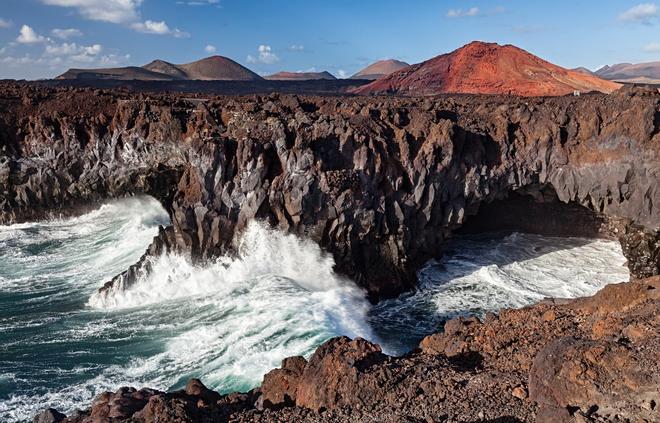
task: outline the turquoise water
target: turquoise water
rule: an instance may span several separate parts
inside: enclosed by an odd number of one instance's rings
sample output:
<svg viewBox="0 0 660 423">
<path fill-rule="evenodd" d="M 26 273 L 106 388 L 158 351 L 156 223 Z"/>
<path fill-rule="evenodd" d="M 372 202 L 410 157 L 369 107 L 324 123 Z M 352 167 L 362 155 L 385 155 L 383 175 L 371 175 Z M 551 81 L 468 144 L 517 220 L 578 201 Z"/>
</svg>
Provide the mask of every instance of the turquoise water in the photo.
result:
<svg viewBox="0 0 660 423">
<path fill-rule="evenodd" d="M 460 314 L 523 306 L 549 295 L 569 297 L 592 294 L 605 284 L 625 280 L 628 276 L 618 244 L 606 241 L 550 238 L 519 234 L 458 239 L 442 263 L 431 263 L 420 272 L 420 290 L 372 307 L 365 299 L 364 293 L 332 272 L 333 261 L 314 244 L 251 223 L 242 240 L 238 259 L 224 258 L 203 268 L 195 267 L 179 256 L 169 255 L 154 259 L 154 273 L 131 288 L 100 295 L 96 289 L 139 259 L 162 223 L 169 222 L 166 213 L 154 199 L 134 198 L 105 204 L 97 210 L 77 218 L 0 227 L 0 422 L 28 421 L 36 412 L 48 406 L 69 412 L 90 402 L 98 393 L 127 385 L 171 389 L 180 387 L 191 377 L 201 377 L 207 385 L 222 391 L 245 390 L 257 385 L 266 371 L 277 366 L 283 357 L 310 353 L 323 341 L 335 335 L 361 336 L 382 344 L 388 353 L 401 353 L 414 346 L 422 336 L 436 330 L 446 318 Z M 580 266 L 566 266 L 573 261 Z"/>
</svg>

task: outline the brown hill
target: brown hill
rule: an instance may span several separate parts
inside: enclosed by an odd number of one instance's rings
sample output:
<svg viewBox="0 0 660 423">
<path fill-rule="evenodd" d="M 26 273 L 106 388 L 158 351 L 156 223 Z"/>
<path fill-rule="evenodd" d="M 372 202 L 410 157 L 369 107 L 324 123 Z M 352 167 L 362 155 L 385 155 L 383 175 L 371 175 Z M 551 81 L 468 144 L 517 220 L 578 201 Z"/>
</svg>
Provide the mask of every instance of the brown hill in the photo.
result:
<svg viewBox="0 0 660 423">
<path fill-rule="evenodd" d="M 318 80 L 336 80 L 337 78 L 325 70 L 324 72 L 279 72 L 275 74 L 265 77 L 265 79 L 270 80 L 293 81 Z"/>
<path fill-rule="evenodd" d="M 594 72 L 585 67 L 579 67 L 571 69 L 572 71 L 580 73 L 587 75 L 594 75 Z"/>
<path fill-rule="evenodd" d="M 375 80 L 383 77 L 410 66 L 408 63 L 392 59 L 375 62 L 351 77 L 351 79 Z"/>
<path fill-rule="evenodd" d="M 582 92 L 597 91 L 609 93 L 619 88 L 619 84 L 559 67 L 512 45 L 500 45 L 493 43 L 473 42 L 456 50 L 402 70 L 354 90 L 355 93 L 365 94 L 382 93 L 395 93 L 411 95 L 432 95 L 444 93 L 503 94 L 511 94 L 523 96 L 554 96 L 570 94 L 577 90 Z"/>
<path fill-rule="evenodd" d="M 230 59 L 222 56 L 212 56 L 189 64 L 177 65 L 178 68 L 184 71 L 189 79 L 194 80 L 236 80 L 240 81 L 261 80 L 262 78 L 258 75 L 245 67 Z"/>
<path fill-rule="evenodd" d="M 660 62 L 650 62 L 648 63 L 641 63 L 637 64 L 625 63 L 616 64 L 611 66 L 605 66 L 594 73 L 604 79 L 628 83 L 641 83 L 660 84 Z"/>
<path fill-rule="evenodd" d="M 163 80 L 212 80 L 235 81 L 246 81 L 263 80 L 260 76 L 229 58 L 218 56 L 213 56 L 192 63 L 177 65 L 161 60 L 156 60 L 142 67 L 130 67 L 107 69 L 72 69 L 61 75 L 56 79 L 101 79 L 154 81 Z"/>
<path fill-rule="evenodd" d="M 143 68 L 151 71 L 171 76 L 175 79 L 179 79 L 183 80 L 188 79 L 187 74 L 177 66 L 168 62 L 161 60 L 155 60 L 150 63 L 143 66 Z"/>
<path fill-rule="evenodd" d="M 55 79 L 86 79 L 109 80 L 133 80 L 156 81 L 165 81 L 174 79 L 170 76 L 162 73 L 155 72 L 141 67 L 125 67 L 121 68 L 89 69 L 71 69 Z"/>
</svg>

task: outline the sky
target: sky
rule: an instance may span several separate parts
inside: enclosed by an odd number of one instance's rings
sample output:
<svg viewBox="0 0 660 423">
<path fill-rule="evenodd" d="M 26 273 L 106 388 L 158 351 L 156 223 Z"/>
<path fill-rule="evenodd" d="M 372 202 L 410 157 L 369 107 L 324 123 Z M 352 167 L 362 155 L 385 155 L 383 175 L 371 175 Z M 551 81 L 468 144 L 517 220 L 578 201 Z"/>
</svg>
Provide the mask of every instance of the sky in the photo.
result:
<svg viewBox="0 0 660 423">
<path fill-rule="evenodd" d="M 52 78 L 71 68 L 110 67 L 145 64 L 155 59 L 185 63 L 216 54 L 226 56 L 263 75 L 282 71 L 328 71 L 339 77 L 350 76 L 374 61 L 391 58 L 417 63 L 453 50 L 473 40 L 513 44 L 556 64 L 569 68 L 581 66 L 594 70 L 606 64 L 660 61 L 660 3 L 620 0 L 461 1 L 456 0 L 95 0 L 0 0 L 0 78 L 29 79 Z"/>
</svg>

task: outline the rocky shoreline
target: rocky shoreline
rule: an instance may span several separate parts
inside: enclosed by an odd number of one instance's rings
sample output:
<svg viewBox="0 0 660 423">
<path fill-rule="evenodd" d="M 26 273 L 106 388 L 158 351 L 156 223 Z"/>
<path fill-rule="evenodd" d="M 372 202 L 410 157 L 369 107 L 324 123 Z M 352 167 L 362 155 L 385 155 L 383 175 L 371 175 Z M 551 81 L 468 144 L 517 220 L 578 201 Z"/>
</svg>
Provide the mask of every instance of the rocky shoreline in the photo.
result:
<svg viewBox="0 0 660 423">
<path fill-rule="evenodd" d="M 611 95 L 589 94 L 581 97 L 533 98 L 458 95 L 428 98 L 344 97 L 281 95 L 218 97 L 178 94 L 138 94 L 124 90 L 49 88 L 28 84 L 0 82 L 0 225 L 75 213 L 104 199 L 143 194 L 157 198 L 169 213 L 172 225 L 161 228 L 142 260 L 106 284 L 100 292 L 129 288 L 149 266 L 148 257 L 172 250 L 198 263 L 236 252 L 237 241 L 248 222 L 257 218 L 273 227 L 314 240 L 335 259 L 337 271 L 353 279 L 374 301 L 399 295 L 415 286 L 415 273 L 427 260 L 441 256 L 444 242 L 456 231 L 517 230 L 534 233 L 616 238 L 620 241 L 634 281 L 607 287 L 594 297 L 572 301 L 549 300 L 523 310 L 506 310 L 481 322 L 474 318 L 453 320 L 404 357 L 388 357 L 370 342 L 337 337 L 321 346 L 308 360 L 296 356 L 265 376 L 262 386 L 248 393 L 225 395 L 209 391 L 198 381 L 191 381 L 184 391 L 171 393 L 127 388 L 100 396 L 88 409 L 68 418 L 66 422 L 251 421 L 658 421 L 658 295 L 660 267 L 660 99 L 658 91 L 627 87 Z M 64 417 L 52 410 L 36 418 L 41 422 L 59 421 Z"/>
<path fill-rule="evenodd" d="M 208 389 L 199 380 L 190 380 L 184 390 L 168 393 L 147 389 L 124 388 L 100 395 L 88 408 L 66 417 L 54 410 L 47 410 L 35 418 L 35 422 L 89 423 L 94 422 L 271 422 L 294 421 L 318 422 L 349 421 L 370 422 L 652 422 L 660 419 L 660 276 L 608 286 L 592 297 L 573 300 L 546 300 L 534 306 L 487 315 L 483 322 L 476 318 L 459 318 L 447 322 L 443 332 L 426 337 L 417 349 L 402 357 L 389 357 L 382 353 L 379 346 L 360 339 L 334 338 L 321 345 L 310 358 L 292 357 L 284 360 L 281 367 L 266 374 L 261 386 L 248 392 L 223 395 Z"/>
</svg>

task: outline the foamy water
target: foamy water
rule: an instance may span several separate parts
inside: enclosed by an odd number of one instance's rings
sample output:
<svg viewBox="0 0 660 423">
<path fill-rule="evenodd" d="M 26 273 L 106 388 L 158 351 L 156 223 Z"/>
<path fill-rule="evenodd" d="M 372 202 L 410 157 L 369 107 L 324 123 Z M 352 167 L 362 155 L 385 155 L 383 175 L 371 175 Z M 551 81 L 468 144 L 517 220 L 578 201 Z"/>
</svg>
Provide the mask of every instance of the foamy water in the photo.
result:
<svg viewBox="0 0 660 423">
<path fill-rule="evenodd" d="M 47 405 L 67 412 L 88 404 L 98 393 L 127 385 L 170 389 L 181 388 L 190 377 L 200 377 L 208 386 L 221 391 L 246 390 L 260 383 L 263 374 L 289 355 L 309 355 L 324 340 L 337 335 L 360 336 L 383 344 L 385 351 L 398 354 L 414 346 L 422 336 L 438 329 L 447 317 L 526 305 L 547 296 L 572 297 L 591 294 L 606 284 L 629 278 L 619 246 L 614 242 L 577 239 L 543 238 L 531 234 L 458 239 L 441 263 L 433 263 L 422 270 L 420 290 L 371 307 L 362 291 L 332 271 L 334 261 L 313 243 L 251 223 L 242 239 L 239 254 L 234 258 L 223 258 L 204 267 L 195 267 L 177 254 L 154 258 L 154 272 L 126 290 L 115 290 L 103 295 L 96 292 L 102 284 L 138 260 L 157 231 L 158 224 L 167 224 L 167 214 L 153 198 L 135 198 L 111 203 L 80 218 L 0 227 L 0 422 L 26 421 Z"/>
</svg>

